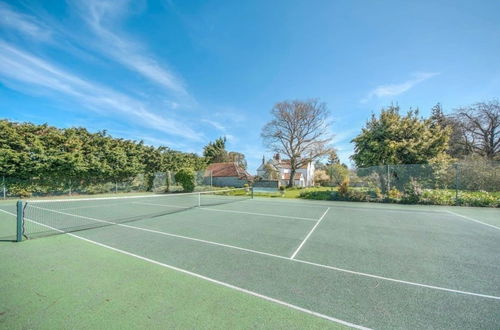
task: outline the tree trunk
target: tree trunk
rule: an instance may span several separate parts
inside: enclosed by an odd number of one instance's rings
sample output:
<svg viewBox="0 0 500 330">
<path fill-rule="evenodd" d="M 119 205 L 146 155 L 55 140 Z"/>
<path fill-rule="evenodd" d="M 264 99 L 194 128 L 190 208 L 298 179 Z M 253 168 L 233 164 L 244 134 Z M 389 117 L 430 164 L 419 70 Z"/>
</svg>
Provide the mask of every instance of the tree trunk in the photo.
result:
<svg viewBox="0 0 500 330">
<path fill-rule="evenodd" d="M 296 170 L 293 168 L 291 168 L 290 175 L 289 183 L 288 184 L 288 188 L 290 188 L 294 186 L 294 178 Z"/>
</svg>

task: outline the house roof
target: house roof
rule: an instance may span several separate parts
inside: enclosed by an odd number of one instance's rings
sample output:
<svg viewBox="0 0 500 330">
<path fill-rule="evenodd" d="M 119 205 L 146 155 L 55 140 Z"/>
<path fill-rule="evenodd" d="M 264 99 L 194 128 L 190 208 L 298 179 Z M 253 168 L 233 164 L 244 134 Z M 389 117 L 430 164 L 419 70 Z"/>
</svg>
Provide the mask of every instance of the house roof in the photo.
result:
<svg viewBox="0 0 500 330">
<path fill-rule="evenodd" d="M 252 177 L 247 171 L 240 166 L 233 162 L 225 162 L 223 163 L 213 163 L 209 165 L 205 171 L 205 176 L 220 177 L 237 177 L 241 179 L 251 179 Z"/>
</svg>

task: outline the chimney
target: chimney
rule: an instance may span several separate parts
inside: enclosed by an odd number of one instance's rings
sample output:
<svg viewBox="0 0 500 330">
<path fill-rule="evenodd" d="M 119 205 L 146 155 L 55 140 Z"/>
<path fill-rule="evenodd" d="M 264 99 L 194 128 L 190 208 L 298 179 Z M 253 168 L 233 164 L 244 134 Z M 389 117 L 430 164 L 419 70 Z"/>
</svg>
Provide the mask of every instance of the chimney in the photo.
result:
<svg viewBox="0 0 500 330">
<path fill-rule="evenodd" d="M 280 154 L 278 153 L 276 153 L 274 157 L 275 160 L 279 162 L 280 160 Z"/>
</svg>

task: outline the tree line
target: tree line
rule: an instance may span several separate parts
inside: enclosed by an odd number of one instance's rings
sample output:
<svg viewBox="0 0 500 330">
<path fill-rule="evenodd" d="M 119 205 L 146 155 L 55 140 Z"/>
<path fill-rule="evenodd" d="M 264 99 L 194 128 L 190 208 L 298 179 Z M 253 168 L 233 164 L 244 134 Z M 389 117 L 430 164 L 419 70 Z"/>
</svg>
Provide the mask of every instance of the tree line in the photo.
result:
<svg viewBox="0 0 500 330">
<path fill-rule="evenodd" d="M 0 120 L 0 179 L 5 178 L 11 181 L 15 180 L 18 189 L 23 189 L 28 191 L 35 191 L 43 185 L 46 189 L 62 187 L 78 187 L 84 185 L 126 181 L 140 174 L 144 174 L 146 181 L 147 190 L 151 190 L 156 172 L 177 171 L 182 168 L 190 168 L 194 170 L 200 170 L 206 167 L 206 159 L 193 153 L 180 152 L 163 146 L 155 147 L 146 145 L 141 141 L 136 141 L 112 137 L 105 130 L 93 133 L 84 128 L 78 127 L 60 129 L 46 124 L 38 125 L 30 123 L 19 123 L 6 120 Z"/>
<path fill-rule="evenodd" d="M 351 158 L 357 168 L 385 165 L 416 164 L 446 164 L 461 159 L 472 157 L 488 160 L 500 160 L 500 104 L 498 100 L 491 100 L 455 109 L 451 114 L 445 114 L 440 103 L 433 107 L 431 115 L 427 118 L 421 117 L 418 109 L 411 109 L 403 114 L 397 104 L 382 109 L 379 115 L 373 114 L 357 136 L 351 141 L 354 145 L 354 153 Z M 332 133 L 329 120 L 330 114 L 325 104 L 315 99 L 302 101 L 298 100 L 278 102 L 271 110 L 272 119 L 262 129 L 261 136 L 268 150 L 286 155 L 290 160 L 291 172 L 289 186 L 293 186 L 293 176 L 297 169 L 309 162 L 316 162 L 323 172 L 318 174 L 318 179 L 326 180 L 326 176 L 338 178 L 347 173 L 347 167 L 339 162 L 332 144 Z M 326 166 L 318 161 L 328 156 L 331 157 Z"/>
<path fill-rule="evenodd" d="M 400 164 L 423 164 L 441 162 L 446 162 L 473 157 L 478 157 L 487 160 L 500 160 L 500 104 L 498 100 L 485 101 L 468 106 L 458 108 L 446 115 L 439 103 L 432 108 L 431 115 L 427 118 L 420 117 L 418 110 L 409 110 L 406 114 L 402 114 L 398 105 L 392 105 L 383 109 L 377 117 L 374 113 L 359 135 L 352 140 L 355 147 L 354 154 L 351 158 L 357 167 Z"/>
</svg>

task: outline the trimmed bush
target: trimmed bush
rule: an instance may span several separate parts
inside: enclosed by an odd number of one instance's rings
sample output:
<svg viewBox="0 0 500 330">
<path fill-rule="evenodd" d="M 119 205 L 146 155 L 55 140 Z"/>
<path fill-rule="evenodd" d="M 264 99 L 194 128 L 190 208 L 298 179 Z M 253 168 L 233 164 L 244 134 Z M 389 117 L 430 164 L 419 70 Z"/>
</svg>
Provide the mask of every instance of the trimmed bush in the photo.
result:
<svg viewBox="0 0 500 330">
<path fill-rule="evenodd" d="M 195 187 L 195 172 L 191 169 L 187 168 L 183 168 L 178 171 L 175 175 L 175 179 L 177 183 L 180 183 L 183 188 L 184 193 L 185 192 L 193 192 Z"/>
</svg>

